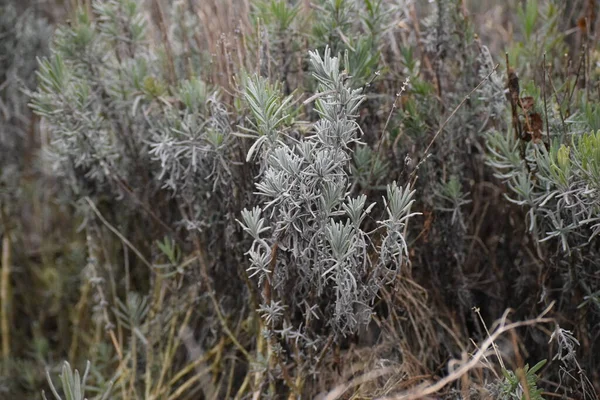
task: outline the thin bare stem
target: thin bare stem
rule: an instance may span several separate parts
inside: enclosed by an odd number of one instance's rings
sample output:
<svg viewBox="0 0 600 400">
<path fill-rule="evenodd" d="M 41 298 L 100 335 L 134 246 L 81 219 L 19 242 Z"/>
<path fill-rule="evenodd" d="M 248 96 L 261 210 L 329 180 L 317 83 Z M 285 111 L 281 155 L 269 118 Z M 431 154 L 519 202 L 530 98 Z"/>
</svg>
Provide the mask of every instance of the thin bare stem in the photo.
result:
<svg viewBox="0 0 600 400">
<path fill-rule="evenodd" d="M 10 288 L 11 262 L 11 245 L 8 230 L 5 230 L 2 242 L 2 265 L 0 281 L 0 299 L 1 303 L 0 318 L 0 331 L 2 335 L 2 356 L 4 363 L 4 365 L 7 369 L 10 356 L 10 328 L 9 319 L 11 303 Z"/>
<path fill-rule="evenodd" d="M 99 219 L 124 243 L 138 256 L 142 262 L 150 268 L 152 268 L 152 265 L 131 242 L 104 218 L 97 208 L 93 202 L 88 196 L 84 198 Z"/>
</svg>

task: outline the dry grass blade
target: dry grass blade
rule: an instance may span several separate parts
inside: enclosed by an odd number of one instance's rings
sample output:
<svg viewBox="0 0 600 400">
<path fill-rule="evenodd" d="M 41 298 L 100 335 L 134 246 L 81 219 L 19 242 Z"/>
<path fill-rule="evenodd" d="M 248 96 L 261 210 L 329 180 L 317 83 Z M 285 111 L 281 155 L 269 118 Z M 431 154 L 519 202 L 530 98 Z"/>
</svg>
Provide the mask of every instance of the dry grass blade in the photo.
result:
<svg viewBox="0 0 600 400">
<path fill-rule="evenodd" d="M 550 304 L 539 316 L 534 319 L 507 324 L 507 318 L 510 310 L 506 311 L 497 324 L 498 326 L 493 332 L 481 345 L 475 354 L 466 362 L 461 365 L 459 361 L 455 360 L 459 367 L 455 369 L 447 376 L 433 384 L 423 384 L 416 387 L 403 393 L 380 398 L 377 400 L 411 400 L 423 398 L 436 393 L 443 389 L 449 384 L 460 379 L 471 370 L 477 367 L 481 361 L 485 357 L 488 350 L 501 335 L 516 328 L 554 322 L 554 319 L 545 317 L 549 312 L 554 304 Z"/>
<path fill-rule="evenodd" d="M 352 388 L 371 381 L 383 376 L 393 373 L 395 369 L 389 368 L 383 368 L 376 370 L 372 371 L 355 378 L 346 383 L 339 385 L 326 394 L 326 396 L 321 400 L 336 400 L 340 398 L 343 394 Z"/>
</svg>

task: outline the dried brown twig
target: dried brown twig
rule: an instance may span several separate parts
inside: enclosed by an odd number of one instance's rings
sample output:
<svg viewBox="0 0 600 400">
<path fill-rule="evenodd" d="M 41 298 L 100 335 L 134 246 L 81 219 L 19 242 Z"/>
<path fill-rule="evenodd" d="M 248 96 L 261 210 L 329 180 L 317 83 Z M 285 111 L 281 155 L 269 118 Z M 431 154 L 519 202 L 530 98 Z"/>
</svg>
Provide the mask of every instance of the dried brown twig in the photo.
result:
<svg viewBox="0 0 600 400">
<path fill-rule="evenodd" d="M 498 322 L 498 326 L 495 330 L 482 344 L 477 351 L 468 361 L 461 364 L 461 361 L 453 360 L 449 362 L 449 368 L 452 372 L 444 378 L 433 384 L 425 383 L 411 390 L 395 395 L 381 398 L 378 400 L 400 400 L 419 399 L 438 392 L 449 384 L 459 379 L 470 371 L 478 366 L 481 360 L 485 357 L 488 350 L 502 334 L 517 328 L 525 326 L 530 326 L 545 323 L 553 322 L 554 318 L 545 318 L 555 303 L 551 303 L 537 318 L 507 324 L 507 319 L 510 309 L 506 310 Z M 451 368 L 452 364 L 456 364 L 459 368 Z"/>
</svg>

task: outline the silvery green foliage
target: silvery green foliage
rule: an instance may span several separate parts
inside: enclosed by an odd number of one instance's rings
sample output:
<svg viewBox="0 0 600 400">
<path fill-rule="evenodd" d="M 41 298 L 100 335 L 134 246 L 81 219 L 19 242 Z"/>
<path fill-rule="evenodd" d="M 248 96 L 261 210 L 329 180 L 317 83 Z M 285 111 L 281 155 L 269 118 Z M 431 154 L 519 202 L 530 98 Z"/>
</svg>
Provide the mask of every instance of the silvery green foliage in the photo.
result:
<svg viewBox="0 0 600 400">
<path fill-rule="evenodd" d="M 213 221 L 216 213 L 221 213 L 233 196 L 229 156 L 231 151 L 229 115 L 218 97 L 201 79 L 194 77 L 170 84 L 172 73 L 190 72 L 180 62 L 185 55 L 181 29 L 186 30 L 187 19 L 171 31 L 172 51 L 177 71 L 171 71 L 161 52 L 162 47 L 149 42 L 145 18 L 137 2 L 128 0 L 112 0 L 104 2 L 94 2 L 94 17 L 82 12 L 73 24 L 58 31 L 51 58 L 40 61 L 39 88 L 32 96 L 32 104 L 35 111 L 44 117 L 49 127 L 51 142 L 48 151 L 55 175 L 67 178 L 76 192 L 85 194 L 104 193 L 118 195 L 126 191 L 153 190 L 157 181 L 183 201 L 185 208 L 185 223 L 189 228 L 202 229 Z M 182 11 L 178 2 L 176 13 Z"/>
<path fill-rule="evenodd" d="M 592 100 L 589 100 L 584 97 L 580 101 L 581 104 L 578 110 L 575 111 L 572 116 L 565 120 L 565 123 L 567 123 L 571 133 L 580 134 L 587 133 L 587 132 L 600 130 L 600 105 Z"/>
<path fill-rule="evenodd" d="M 48 39 L 51 35 L 51 28 L 45 19 L 37 17 L 31 9 L 19 14 L 13 4 L 0 5 L 0 204 L 10 204 L 18 190 L 18 184 L 27 146 L 33 144 L 27 143 L 29 130 L 33 129 L 31 121 L 31 114 L 27 106 L 28 97 L 23 93 L 23 89 L 33 89 L 35 85 L 35 71 L 37 67 L 36 57 L 44 55 L 48 49 Z"/>
<path fill-rule="evenodd" d="M 38 90 L 31 94 L 33 110 L 44 118 L 51 134 L 48 153 L 54 173 L 68 179 L 75 191 L 94 192 L 107 187 L 119 190 L 124 180 L 130 184 L 134 179 L 142 176 L 148 159 L 145 141 L 147 127 L 144 106 L 163 95 L 165 88 L 145 38 L 146 34 L 145 21 L 135 2 L 126 0 L 112 0 L 104 2 L 94 2 L 94 18 L 82 11 L 71 26 L 64 26 L 57 31 L 50 58 L 40 60 L 39 83 Z"/>
<path fill-rule="evenodd" d="M 404 17 L 401 4 L 402 2 L 392 5 L 381 0 L 367 0 L 363 1 L 349 0 L 320 0 L 315 3 L 319 10 L 316 14 L 312 32 L 313 43 L 316 48 L 322 49 L 327 45 L 336 53 L 347 52 L 344 66 L 350 75 L 349 79 L 357 86 L 365 85 L 372 80 L 380 62 L 379 45 L 384 34 L 389 31 L 390 27 Z"/>
<path fill-rule="evenodd" d="M 560 144 L 560 139 L 554 139 L 549 150 L 542 144 L 528 143 L 526 150 L 526 161 L 529 165 L 529 170 L 519 155 L 518 144 L 511 134 L 507 136 L 496 133 L 489 134 L 488 147 L 490 153 L 488 163 L 496 170 L 496 176 L 506 181 L 510 191 L 507 197 L 509 201 L 526 208 L 528 229 L 541 242 L 556 240 L 564 253 L 570 253 L 572 249 L 588 245 L 600 232 L 600 131 L 579 135 L 574 135 L 570 145 Z"/>
<path fill-rule="evenodd" d="M 383 228 L 382 243 L 378 250 L 362 227 L 374 204 L 368 204 L 365 194 L 355 198 L 349 197 L 350 178 L 349 171 L 353 146 L 360 146 L 359 137 L 360 129 L 355 120 L 355 115 L 363 99 L 360 90 L 350 88 L 348 76 L 340 70 L 339 58 L 331 56 L 328 47 L 322 58 L 318 52 L 310 52 L 310 60 L 318 86 L 316 109 L 320 118 L 314 125 L 312 135 L 298 140 L 271 132 L 267 120 L 276 122 L 285 117 L 274 110 L 281 110 L 284 102 L 273 100 L 251 105 L 256 129 L 260 133 L 256 143 L 261 141 L 268 145 L 260 148 L 264 157 L 264 171 L 256 185 L 257 193 L 262 199 L 262 205 L 242 212 L 242 227 L 254 240 L 247 253 L 251 263 L 248 272 L 264 286 L 266 280 L 279 298 L 293 310 L 302 309 L 307 326 L 311 325 L 315 317 L 323 316 L 337 334 L 351 333 L 370 320 L 372 303 L 379 289 L 406 260 L 407 248 L 404 236 L 404 228 L 410 216 L 413 192 L 399 187 L 394 183 L 388 186 L 386 205 L 387 217 L 377 223 Z M 266 320 L 278 320 L 283 310 L 275 299 L 264 299 L 266 303 L 260 309 Z M 270 98 L 263 86 L 249 85 L 246 90 L 253 92 L 250 99 Z M 297 332 L 288 327 L 286 333 Z M 263 111 L 258 104 L 266 105 Z"/>
<path fill-rule="evenodd" d="M 281 88 L 276 85 L 272 85 L 264 78 L 257 77 L 254 79 L 248 79 L 244 95 L 254 119 L 248 122 L 250 126 L 243 129 L 246 133 L 242 135 L 255 139 L 247 154 L 246 161 L 251 161 L 259 154 L 261 155 L 260 164 L 263 171 L 266 165 L 266 161 L 270 155 L 272 150 L 279 146 L 286 144 L 280 139 L 286 128 L 285 122 L 289 115 L 292 95 L 282 100 L 280 94 Z"/>
<path fill-rule="evenodd" d="M 351 177 L 353 180 L 353 185 L 364 188 L 371 186 L 375 186 L 380 187 L 380 185 L 388 175 L 389 171 L 389 163 L 382 159 L 377 153 L 367 146 L 359 146 L 354 149 L 353 156 L 353 162 L 351 166 Z"/>
<path fill-rule="evenodd" d="M 88 398 L 85 396 L 86 384 L 91 365 L 88 360 L 83 376 L 81 378 L 78 370 L 73 371 L 69 363 L 65 361 L 62 368 L 62 372 L 60 378 L 62 385 L 62 390 L 64 393 L 64 400 L 85 400 Z M 53 383 L 49 372 L 46 371 L 47 378 L 50 388 L 55 400 L 63 400 Z M 111 381 L 107 389 L 100 395 L 94 398 L 104 400 L 109 398 L 113 382 Z M 44 400 L 48 400 L 43 391 L 42 392 L 42 396 Z"/>
<path fill-rule="evenodd" d="M 193 214 L 188 216 L 185 222 L 188 228 L 201 230 L 212 223 L 216 214 L 226 209 L 232 197 L 233 187 L 230 154 L 233 146 L 229 117 L 225 107 L 219 102 L 217 94 L 210 91 L 204 82 L 196 78 L 181 82 L 175 93 L 175 102 L 164 104 L 161 113 L 154 118 L 151 124 L 150 154 L 152 158 L 160 163 L 160 172 L 158 177 L 164 187 L 170 190 L 192 208 Z"/>
<path fill-rule="evenodd" d="M 397 186 L 396 181 L 387 186 L 387 202 L 384 197 L 388 218 L 377 222 L 387 230 L 380 248 L 380 257 L 379 262 L 381 267 L 391 264 L 399 268 L 405 260 L 404 257 L 408 258 L 408 247 L 405 241 L 404 232 L 408 219 L 419 213 L 411 213 L 410 210 L 413 200 L 414 191 L 409 191 L 408 185 L 403 188 Z"/>
<path fill-rule="evenodd" d="M 439 206 L 435 209 L 442 211 L 451 213 L 451 224 L 459 223 L 465 230 L 466 228 L 462 214 L 461 207 L 472 202 L 465 197 L 468 195 L 462 192 L 460 182 L 457 176 L 451 176 L 448 182 L 440 184 L 440 188 L 435 192 L 436 196 L 440 201 L 441 206 Z"/>
</svg>

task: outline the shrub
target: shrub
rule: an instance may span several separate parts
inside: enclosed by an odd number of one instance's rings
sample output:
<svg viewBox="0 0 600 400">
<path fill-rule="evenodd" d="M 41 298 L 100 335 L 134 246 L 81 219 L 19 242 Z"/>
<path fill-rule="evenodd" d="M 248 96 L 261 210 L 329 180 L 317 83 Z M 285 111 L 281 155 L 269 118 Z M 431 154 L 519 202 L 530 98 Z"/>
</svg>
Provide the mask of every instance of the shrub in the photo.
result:
<svg viewBox="0 0 600 400">
<path fill-rule="evenodd" d="M 375 205 L 366 205 L 367 196 L 349 197 L 351 152 L 352 145 L 360 146 L 359 139 L 360 128 L 353 119 L 363 98 L 359 90 L 351 89 L 346 75 L 340 72 L 339 58 L 332 56 L 327 48 L 322 59 L 317 51 L 310 54 L 315 79 L 319 82 L 316 108 L 321 118 L 314 124 L 314 134 L 298 140 L 269 132 L 285 115 L 279 115 L 286 102 L 278 106 L 278 101 L 256 102 L 255 99 L 266 98 L 265 85 L 258 82 L 248 86 L 247 98 L 254 102 L 253 113 L 259 136 L 257 143 L 269 135 L 280 137 L 270 140 L 271 148 L 264 146 L 264 172 L 256 186 L 258 195 L 264 199 L 264 206 L 243 211 L 243 228 L 255 239 L 247 254 L 251 261 L 250 276 L 257 276 L 260 286 L 271 287 L 263 298 L 265 311 L 274 308 L 266 317 L 269 321 L 278 321 L 278 314 L 287 306 L 293 311 L 299 308 L 304 316 L 304 329 L 313 330 L 313 317 L 327 321 L 337 335 L 351 333 L 369 321 L 373 300 L 384 283 L 401 267 L 408 252 L 403 230 L 410 215 L 413 193 L 408 187 L 401 189 L 394 183 L 388 185 L 386 206 L 387 218 L 377 222 L 384 230 L 380 247 L 374 255 L 373 239 L 362 228 L 363 222 Z M 272 232 L 269 241 L 260 235 L 267 231 Z"/>
<path fill-rule="evenodd" d="M 598 279 L 600 136 L 595 39 L 597 7 L 586 0 L 576 0 L 568 7 L 552 0 L 529 0 L 499 8 L 494 2 L 357 0 L 148 1 L 97 0 L 72 2 L 69 23 L 58 23 L 55 32 L 40 17 L 43 7 L 22 14 L 21 5 L 1 6 L 0 109 L 0 230 L 2 237 L 0 280 L 1 392 L 17 398 L 34 396 L 47 381 L 53 398 L 180 399 L 211 398 L 385 398 L 406 397 L 541 398 L 550 389 L 572 398 L 575 391 L 595 399 L 592 374 L 598 362 L 596 341 L 600 284 Z M 62 369 L 62 390 L 50 379 L 55 366 Z M 90 359 L 82 378 L 63 359 L 74 365 Z M 536 325 L 555 324 L 553 335 Z M 486 324 L 501 317 L 489 333 Z M 27 97 L 36 118 L 26 109 Z M 500 338 L 510 330 L 511 341 Z"/>
</svg>

